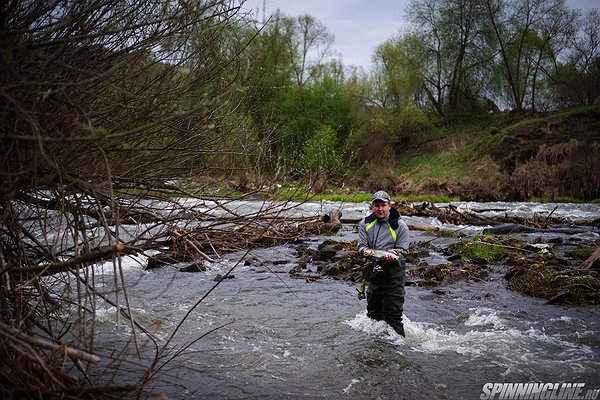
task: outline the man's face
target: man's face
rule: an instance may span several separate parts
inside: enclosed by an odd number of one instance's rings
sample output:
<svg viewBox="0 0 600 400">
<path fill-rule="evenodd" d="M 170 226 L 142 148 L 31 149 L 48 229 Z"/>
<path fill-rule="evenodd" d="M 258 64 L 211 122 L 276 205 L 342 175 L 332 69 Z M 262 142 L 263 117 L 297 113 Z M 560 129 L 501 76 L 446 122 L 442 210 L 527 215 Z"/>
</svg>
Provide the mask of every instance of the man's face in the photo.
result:
<svg viewBox="0 0 600 400">
<path fill-rule="evenodd" d="M 391 207 L 391 203 L 383 201 L 377 200 L 372 203 L 372 209 L 375 215 L 378 219 L 382 219 L 388 216 L 390 212 Z"/>
</svg>

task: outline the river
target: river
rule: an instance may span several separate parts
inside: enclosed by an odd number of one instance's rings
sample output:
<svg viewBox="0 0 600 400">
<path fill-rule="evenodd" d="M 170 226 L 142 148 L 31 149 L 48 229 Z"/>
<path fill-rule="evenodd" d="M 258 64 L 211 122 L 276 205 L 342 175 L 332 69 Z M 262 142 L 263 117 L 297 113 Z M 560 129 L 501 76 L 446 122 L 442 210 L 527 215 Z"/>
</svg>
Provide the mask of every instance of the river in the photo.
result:
<svg viewBox="0 0 600 400">
<path fill-rule="evenodd" d="M 170 347 L 169 359 L 179 350 L 184 351 L 164 366 L 147 388 L 150 398 L 163 394 L 173 399 L 413 399 L 479 399 L 485 384 L 498 382 L 585 383 L 584 391 L 600 388 L 600 307 L 570 307 L 548 305 L 543 301 L 506 290 L 501 278 L 482 283 L 464 283 L 445 288 L 441 294 L 431 288 L 412 286 L 406 288 L 405 315 L 406 338 L 399 337 L 384 323 L 370 320 L 365 313 L 366 302 L 356 299 L 356 284 L 326 279 L 313 282 L 291 278 L 288 273 L 295 264 L 295 246 L 289 245 L 224 255 L 204 273 L 185 273 L 172 266 L 146 271 L 144 256 L 124 257 L 122 264 L 130 304 L 137 319 L 153 329 L 160 346 L 189 312 Z M 530 203 L 462 203 L 457 206 L 469 209 L 505 209 L 517 215 L 541 214 L 591 220 L 600 216 L 600 205 L 586 204 L 557 205 Z M 121 349 L 130 338 L 126 322 L 109 305 L 100 303 L 96 307 L 96 346 L 106 356 Z M 368 204 L 324 203 L 306 203 L 295 209 L 295 213 L 313 215 L 339 207 L 346 216 L 363 216 L 368 212 Z M 123 383 L 140 376 L 139 359 L 120 369 L 114 383 Z M 97 266 L 104 276 L 97 286 L 110 292 L 113 282 L 111 264 Z M 257 202 L 229 203 L 236 212 L 250 212 L 263 206 Z M 347 241 L 357 238 L 354 226 L 345 226 L 334 239 Z M 224 280 L 194 308 L 195 304 L 216 284 L 215 277 L 233 268 L 233 278 Z M 440 225 L 437 221 L 420 218 L 406 218 L 409 223 Z M 584 240 L 597 240 L 600 236 L 592 227 Z M 324 238 L 315 236 L 306 242 L 315 248 Z M 142 350 L 145 358 L 153 353 L 153 348 L 146 343 Z M 424 233 L 415 232 L 411 240 L 422 240 Z M 474 233 L 484 227 L 469 227 Z"/>
</svg>

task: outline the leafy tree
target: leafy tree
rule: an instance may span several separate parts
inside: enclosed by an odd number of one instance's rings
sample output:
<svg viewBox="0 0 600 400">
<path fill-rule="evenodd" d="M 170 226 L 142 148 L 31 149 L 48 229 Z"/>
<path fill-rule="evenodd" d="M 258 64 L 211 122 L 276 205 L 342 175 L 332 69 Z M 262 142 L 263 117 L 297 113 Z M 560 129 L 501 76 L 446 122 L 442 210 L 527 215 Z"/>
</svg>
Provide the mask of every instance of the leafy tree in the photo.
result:
<svg viewBox="0 0 600 400">
<path fill-rule="evenodd" d="M 569 42 L 566 50 L 567 54 L 562 60 L 555 56 L 552 59 L 553 63 L 552 70 L 548 75 L 554 89 L 557 93 L 557 100 L 560 106 L 589 105 L 596 103 L 600 96 L 600 34 L 597 28 L 600 24 L 600 12 L 596 9 L 592 9 L 587 14 L 578 16 L 575 24 L 578 28 L 569 38 Z"/>
<path fill-rule="evenodd" d="M 502 75 L 508 97 L 507 100 L 515 110 L 520 111 L 527 106 L 526 101 L 527 95 L 532 96 L 528 106 L 534 110 L 536 87 L 539 71 L 543 61 L 550 52 L 559 50 L 560 36 L 568 34 L 573 18 L 573 13 L 568 13 L 563 0 L 534 0 L 510 2 L 506 0 L 487 0 L 486 5 L 488 18 L 499 46 L 499 53 L 498 68 Z"/>
<path fill-rule="evenodd" d="M 251 72 L 247 87 L 250 98 L 245 107 L 253 117 L 259 140 L 266 143 L 269 150 L 266 160 L 268 166 L 275 167 L 278 162 L 284 161 L 291 166 L 297 161 L 305 140 L 328 118 L 329 110 L 314 110 L 317 93 L 312 85 L 331 80 L 332 75 L 339 82 L 343 82 L 342 66 L 334 61 L 324 64 L 334 38 L 324 26 L 309 15 L 293 18 L 276 11 L 258 33 L 248 48 L 247 56 Z M 334 93 L 329 93 L 332 98 L 339 97 Z M 345 132 L 343 127 L 339 132 Z"/>
<path fill-rule="evenodd" d="M 291 161 L 297 159 L 305 144 L 322 126 L 327 126 L 334 130 L 341 146 L 343 145 L 354 123 L 356 107 L 354 98 L 330 77 L 326 76 L 321 81 L 293 88 L 279 93 L 275 115 L 276 120 L 281 121 L 276 133 L 279 139 L 277 143 L 280 147 L 281 154 L 285 154 Z"/>
<path fill-rule="evenodd" d="M 425 0 L 412 0 L 409 16 L 414 25 L 418 27 L 413 34 L 420 37 L 425 50 L 419 52 L 425 56 L 423 89 L 433 109 L 438 115 L 478 112 L 479 95 L 484 87 L 485 70 L 492 56 L 491 38 L 487 29 L 483 5 L 480 1 L 470 0 L 445 0 L 441 1 Z"/>
<path fill-rule="evenodd" d="M 322 64 L 326 57 L 330 55 L 330 48 L 334 41 L 333 35 L 329 32 L 325 26 L 310 15 L 304 15 L 296 18 L 293 27 L 295 35 L 290 36 L 291 40 L 288 46 L 296 84 L 300 86 L 312 78 L 318 65 Z"/>
<path fill-rule="evenodd" d="M 531 82 L 531 95 L 530 104 L 532 111 L 536 111 L 538 102 L 536 96 L 538 92 L 538 84 L 541 78 L 546 78 L 552 69 L 553 62 L 558 58 L 562 58 L 561 55 L 564 51 L 569 39 L 573 34 L 577 12 L 567 10 L 563 1 L 555 1 L 546 11 L 546 12 L 536 25 L 537 33 L 537 37 L 533 39 L 533 43 L 537 52 L 533 61 L 533 70 Z M 549 99 L 553 96 L 549 93 L 545 96 Z"/>
</svg>

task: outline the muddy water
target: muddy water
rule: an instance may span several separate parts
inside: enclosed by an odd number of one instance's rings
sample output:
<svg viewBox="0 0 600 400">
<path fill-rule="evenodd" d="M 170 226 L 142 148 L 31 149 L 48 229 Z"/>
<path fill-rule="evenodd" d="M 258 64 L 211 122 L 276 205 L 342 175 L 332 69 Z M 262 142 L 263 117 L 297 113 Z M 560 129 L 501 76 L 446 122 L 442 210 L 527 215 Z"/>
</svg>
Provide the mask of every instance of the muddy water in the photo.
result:
<svg viewBox="0 0 600 400">
<path fill-rule="evenodd" d="M 600 389 L 600 315 L 598 307 L 571 308 L 556 306 L 506 290 L 501 279 L 475 284 L 462 283 L 435 292 L 431 288 L 407 287 L 405 310 L 406 338 L 399 337 L 385 323 L 372 321 L 365 316 L 366 302 L 356 299 L 356 285 L 340 281 L 322 280 L 311 283 L 289 277 L 288 272 L 295 264 L 295 247 L 281 247 L 227 255 L 203 273 L 182 273 L 174 266 L 144 272 L 144 257 L 123 259 L 123 269 L 128 285 L 129 300 L 138 319 L 153 329 L 160 346 L 189 311 L 188 316 L 174 340 L 168 359 L 179 349 L 183 352 L 167 364 L 149 387 L 149 397 L 164 394 L 171 398 L 268 399 L 418 399 L 478 399 L 486 382 L 584 382 L 586 389 Z M 96 344 L 107 355 L 128 340 L 128 329 L 123 320 L 117 321 L 114 310 L 105 304 L 98 304 L 98 338 Z M 346 216 L 366 215 L 367 204 L 347 205 L 320 203 L 307 205 L 303 211 L 309 215 L 341 206 Z M 505 203 L 501 205 L 464 204 L 463 207 L 499 208 L 508 207 L 526 215 L 551 212 L 554 205 L 525 205 Z M 574 205 L 567 210 L 559 210 L 567 216 L 592 219 L 599 214 L 600 206 Z M 234 278 L 224 280 L 191 312 L 192 307 L 215 285 L 214 277 L 234 267 Z M 140 368 L 133 364 L 118 374 L 116 381 L 121 382 L 140 376 Z M 343 241 L 355 239 L 353 226 L 346 226 L 336 238 Z M 99 285 L 111 290 L 111 267 L 101 266 L 106 275 Z M 598 232 L 592 229 L 579 240 L 598 240 Z M 152 353 L 152 347 L 147 345 L 141 348 L 147 358 Z M 408 220 L 413 223 L 438 224 L 424 219 Z M 412 241 L 425 239 L 424 234 L 415 232 Z M 324 238 L 308 240 L 315 248 Z M 252 203 L 239 205 L 240 209 L 258 207 Z M 475 233 L 483 227 L 465 229 Z"/>
</svg>

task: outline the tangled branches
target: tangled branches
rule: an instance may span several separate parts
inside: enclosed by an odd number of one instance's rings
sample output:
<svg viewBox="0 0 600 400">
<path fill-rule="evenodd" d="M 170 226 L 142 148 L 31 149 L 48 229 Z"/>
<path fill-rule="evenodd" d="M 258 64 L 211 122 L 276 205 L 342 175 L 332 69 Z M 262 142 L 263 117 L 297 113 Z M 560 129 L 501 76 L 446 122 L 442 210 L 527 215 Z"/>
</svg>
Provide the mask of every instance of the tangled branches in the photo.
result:
<svg viewBox="0 0 600 400">
<path fill-rule="evenodd" d="M 175 211 L 165 212 L 148 206 L 145 199 L 181 192 L 184 183 L 232 165 L 253 150 L 236 132 L 243 132 L 235 110 L 243 98 L 238 89 L 237 77 L 244 74 L 240 55 L 248 39 L 235 36 L 239 29 L 239 5 L 227 0 L 155 2 L 146 0 L 32 1 L 11 0 L 0 5 L 0 29 L 3 47 L 0 53 L 0 213 L 0 398 L 89 398 L 138 392 L 143 389 L 138 382 L 124 384 L 101 378 L 103 369 L 130 355 L 125 349 L 113 356 L 94 346 L 96 303 L 108 302 L 131 325 L 134 348 L 140 332 L 152 341 L 152 336 L 131 316 L 119 254 L 140 252 L 158 245 L 169 222 L 175 223 Z M 106 278 L 95 269 L 104 260 L 111 266 L 110 290 L 99 292 L 97 283 Z M 197 184 L 193 190 L 201 194 L 204 188 Z M 132 353 L 140 357 L 138 347 Z"/>
</svg>

